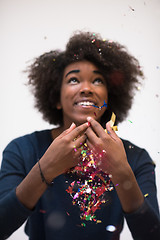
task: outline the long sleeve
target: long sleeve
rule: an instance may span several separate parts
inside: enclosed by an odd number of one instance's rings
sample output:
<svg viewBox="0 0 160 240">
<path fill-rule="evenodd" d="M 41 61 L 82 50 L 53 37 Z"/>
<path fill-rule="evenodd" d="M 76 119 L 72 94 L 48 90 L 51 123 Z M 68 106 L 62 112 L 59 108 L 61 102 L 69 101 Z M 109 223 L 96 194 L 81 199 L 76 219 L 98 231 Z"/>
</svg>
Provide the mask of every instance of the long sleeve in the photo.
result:
<svg viewBox="0 0 160 240">
<path fill-rule="evenodd" d="M 27 219 L 32 213 L 33 212 L 23 206 L 18 199 L 17 199 L 15 190 L 17 185 L 22 181 L 26 174 L 27 168 L 24 164 L 23 161 L 23 154 L 22 154 L 16 141 L 12 141 L 6 148 L 3 153 L 3 157 L 1 169 L 0 174 L 0 230 L 0 239 L 5 239 L 9 236 L 24 223 Z M 24 142 L 24 146 L 27 147 L 25 143 Z M 28 169 L 29 170 L 30 166 Z"/>
<path fill-rule="evenodd" d="M 146 198 L 142 206 L 135 212 L 131 214 L 125 214 L 126 220 L 132 234 L 133 238 L 133 239 L 146 240 L 156 240 L 160 239 L 160 222 L 159 218 L 157 214 L 148 201 Z"/>
<path fill-rule="evenodd" d="M 157 193 L 155 181 L 155 165 L 147 152 L 143 149 L 138 148 L 137 149 L 136 153 L 134 150 L 135 146 L 131 147 L 131 145 L 129 150 L 127 150 L 128 158 L 129 159 L 131 159 L 130 164 L 134 172 L 136 178 L 141 190 L 144 195 L 144 202 L 142 206 L 136 211 L 132 213 L 128 214 L 124 213 L 127 223 L 133 237 L 133 239 L 148 240 L 156 240 L 160 239 L 160 224 L 159 209 L 157 199 Z"/>
<path fill-rule="evenodd" d="M 22 205 L 18 200 L 16 196 L 15 189 L 14 189 L 11 191 L 1 199 L 0 200 L 0 239 L 6 239 L 16 230 L 25 222 L 27 218 L 31 215 L 32 211 L 29 210 Z"/>
</svg>

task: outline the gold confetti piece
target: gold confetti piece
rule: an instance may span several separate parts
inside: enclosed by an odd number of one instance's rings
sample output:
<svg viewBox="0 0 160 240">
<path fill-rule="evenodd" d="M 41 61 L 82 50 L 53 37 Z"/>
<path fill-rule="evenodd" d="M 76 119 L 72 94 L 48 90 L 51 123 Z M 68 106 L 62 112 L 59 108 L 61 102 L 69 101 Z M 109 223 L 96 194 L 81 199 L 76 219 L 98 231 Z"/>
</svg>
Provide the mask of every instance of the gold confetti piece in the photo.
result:
<svg viewBox="0 0 160 240">
<path fill-rule="evenodd" d="M 97 223 L 101 223 L 102 221 L 101 220 L 97 220 Z"/>
<path fill-rule="evenodd" d="M 114 131 L 118 131 L 118 127 L 117 126 L 113 126 L 112 128 Z"/>
<path fill-rule="evenodd" d="M 116 115 L 112 112 L 112 114 L 110 122 L 111 127 L 113 127 L 116 119 Z"/>
<path fill-rule="evenodd" d="M 111 127 L 113 130 L 114 131 L 118 131 L 118 127 L 116 126 L 114 126 L 115 120 L 116 120 L 116 116 L 113 112 L 111 118 L 110 123 Z M 106 130 L 108 129 L 103 130 L 107 133 L 110 133 Z"/>
<path fill-rule="evenodd" d="M 149 195 L 149 194 L 148 193 L 143 196 L 146 197 Z"/>
</svg>

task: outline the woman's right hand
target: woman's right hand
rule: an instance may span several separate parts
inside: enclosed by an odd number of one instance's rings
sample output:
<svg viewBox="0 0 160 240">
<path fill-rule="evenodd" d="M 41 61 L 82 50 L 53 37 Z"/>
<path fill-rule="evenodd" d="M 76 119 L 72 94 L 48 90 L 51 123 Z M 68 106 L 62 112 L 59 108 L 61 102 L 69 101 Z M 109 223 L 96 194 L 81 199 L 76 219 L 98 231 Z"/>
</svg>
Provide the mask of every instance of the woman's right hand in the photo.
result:
<svg viewBox="0 0 160 240">
<path fill-rule="evenodd" d="M 56 177 L 61 174 L 65 172 L 69 169 L 77 165 L 79 161 L 79 157 L 81 152 L 81 145 L 86 141 L 86 137 L 85 132 L 89 126 L 87 122 L 77 127 L 76 126 L 75 124 L 72 124 L 70 128 L 69 128 L 63 132 L 54 140 L 40 160 L 40 164 L 44 175 L 47 181 L 50 182 Z"/>
</svg>

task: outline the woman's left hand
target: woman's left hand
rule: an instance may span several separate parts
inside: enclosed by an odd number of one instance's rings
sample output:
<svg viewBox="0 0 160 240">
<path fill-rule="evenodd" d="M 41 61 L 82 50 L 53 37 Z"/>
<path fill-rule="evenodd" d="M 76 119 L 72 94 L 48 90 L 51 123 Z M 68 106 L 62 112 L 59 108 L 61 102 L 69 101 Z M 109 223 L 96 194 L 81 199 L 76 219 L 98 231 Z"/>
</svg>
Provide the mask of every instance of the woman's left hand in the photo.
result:
<svg viewBox="0 0 160 240">
<path fill-rule="evenodd" d="M 123 210 L 128 213 L 132 212 L 136 210 L 141 206 L 144 201 L 143 195 L 139 187 L 133 172 L 128 162 L 125 150 L 122 141 L 112 129 L 109 122 L 106 124 L 107 134 L 98 122 L 92 118 L 89 117 L 87 120 L 89 121 L 91 125 L 86 131 L 87 139 L 87 143 L 90 149 L 92 149 L 97 157 L 97 164 L 101 170 L 107 173 L 112 175 L 112 181 L 114 185 L 121 203 Z M 127 188 L 125 187 L 127 182 Z"/>
<path fill-rule="evenodd" d="M 106 133 L 102 127 L 97 121 L 92 118 L 88 117 L 87 119 L 89 123 L 90 122 L 91 126 L 86 130 L 87 140 L 86 142 L 89 148 L 94 152 L 97 157 L 96 158 L 97 164 L 101 170 L 107 173 L 112 175 L 113 178 L 118 174 L 124 173 L 122 172 L 126 170 L 129 166 L 127 159 L 125 150 L 122 141 L 112 129 L 109 121 L 106 125 L 106 129 L 108 133 Z"/>
</svg>

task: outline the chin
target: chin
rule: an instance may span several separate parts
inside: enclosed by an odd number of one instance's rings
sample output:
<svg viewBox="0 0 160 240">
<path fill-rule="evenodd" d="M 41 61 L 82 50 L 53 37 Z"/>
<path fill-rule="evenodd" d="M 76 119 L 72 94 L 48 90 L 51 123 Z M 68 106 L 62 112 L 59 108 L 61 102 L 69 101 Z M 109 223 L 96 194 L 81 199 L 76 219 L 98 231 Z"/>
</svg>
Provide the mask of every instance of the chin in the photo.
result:
<svg viewBox="0 0 160 240">
<path fill-rule="evenodd" d="M 77 119 L 75 119 L 74 123 L 75 121 L 76 125 L 80 125 L 86 122 L 87 122 L 87 117 L 89 117 L 89 116 L 93 118 L 97 121 L 101 120 L 99 119 L 93 114 L 89 114 L 84 117 L 80 117 Z"/>
</svg>

